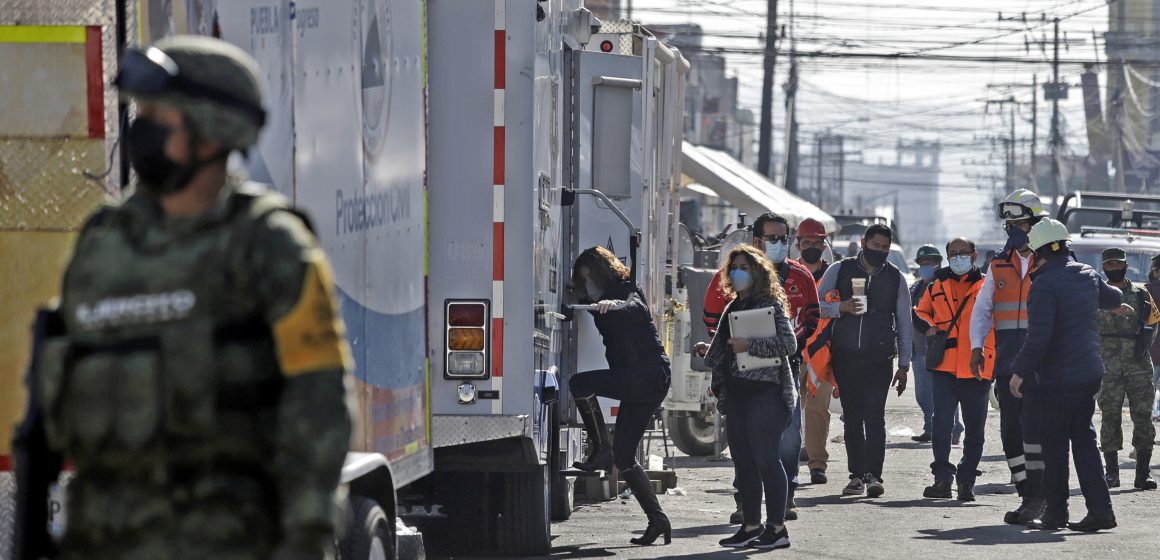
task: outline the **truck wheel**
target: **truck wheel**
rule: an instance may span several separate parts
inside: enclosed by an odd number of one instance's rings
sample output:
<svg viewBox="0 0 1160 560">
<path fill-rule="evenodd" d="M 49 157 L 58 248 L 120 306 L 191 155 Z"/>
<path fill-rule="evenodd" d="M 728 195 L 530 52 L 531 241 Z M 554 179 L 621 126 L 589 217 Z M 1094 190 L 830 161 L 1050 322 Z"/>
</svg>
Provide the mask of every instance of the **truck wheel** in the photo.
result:
<svg viewBox="0 0 1160 560">
<path fill-rule="evenodd" d="M 550 518 L 551 508 L 550 477 L 551 473 L 548 465 L 539 465 L 527 472 L 503 473 L 501 501 L 496 508 L 496 544 L 500 552 L 513 555 L 532 556 L 549 554 L 551 547 Z"/>
<path fill-rule="evenodd" d="M 370 499 L 360 496 L 351 496 L 352 521 L 340 543 L 340 559 L 345 560 L 395 560 L 395 545 L 390 521 L 377 503 Z"/>
<path fill-rule="evenodd" d="M 668 434 L 678 449 L 689 456 L 708 456 L 713 454 L 715 450 L 715 429 L 713 423 L 704 419 L 702 415 L 680 415 L 667 413 L 666 424 L 668 428 Z M 723 448 L 728 445 L 727 435 L 723 430 Z"/>
</svg>

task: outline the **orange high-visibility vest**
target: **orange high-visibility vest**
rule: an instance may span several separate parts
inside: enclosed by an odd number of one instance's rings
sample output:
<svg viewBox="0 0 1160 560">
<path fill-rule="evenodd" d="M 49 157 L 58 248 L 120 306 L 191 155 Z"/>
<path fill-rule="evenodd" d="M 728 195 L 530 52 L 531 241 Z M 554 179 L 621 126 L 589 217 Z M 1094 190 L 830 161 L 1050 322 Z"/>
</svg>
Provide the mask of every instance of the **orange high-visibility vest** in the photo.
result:
<svg viewBox="0 0 1160 560">
<path fill-rule="evenodd" d="M 976 269 L 961 278 L 945 275 L 944 269 L 939 271 L 939 277 L 924 292 L 924 296 L 915 304 L 915 312 L 919 318 L 939 330 L 948 331 L 946 348 L 939 366 L 928 368 L 932 371 L 947 373 L 962 379 L 974 379 L 970 367 L 971 348 L 975 345 L 969 334 L 975 299 L 983 283 L 982 275 Z M 992 378 L 995 351 L 993 330 L 989 330 L 981 345 L 985 356 L 982 378 L 988 380 Z M 962 306 L 957 320 L 953 318 Z"/>
<path fill-rule="evenodd" d="M 1027 275 L 1022 274 L 1022 261 L 1013 249 L 1002 256 L 996 256 L 990 266 L 994 288 L 992 317 L 995 331 L 1028 329 L 1028 314 L 1027 301 L 1031 284 L 1030 271 Z M 1034 258 L 1032 256 L 1031 271 L 1035 269 Z"/>
<path fill-rule="evenodd" d="M 816 330 L 806 343 L 802 353 L 803 364 L 806 369 L 806 386 L 811 395 L 816 395 L 819 386 L 823 383 L 828 383 L 837 389 L 837 383 L 833 373 L 830 350 L 831 323 L 833 319 L 824 317 L 820 319 Z M 832 290 L 823 297 L 827 303 L 840 302 L 840 296 L 837 290 Z"/>
</svg>

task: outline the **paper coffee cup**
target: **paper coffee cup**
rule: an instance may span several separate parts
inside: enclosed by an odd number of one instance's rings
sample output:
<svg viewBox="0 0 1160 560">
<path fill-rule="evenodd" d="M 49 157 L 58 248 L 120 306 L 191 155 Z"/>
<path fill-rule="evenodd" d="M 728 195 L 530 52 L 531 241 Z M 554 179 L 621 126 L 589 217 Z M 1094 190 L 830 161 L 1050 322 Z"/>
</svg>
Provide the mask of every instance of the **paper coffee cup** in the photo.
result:
<svg viewBox="0 0 1160 560">
<path fill-rule="evenodd" d="M 853 292 L 853 295 L 858 296 L 865 296 L 866 279 L 860 278 L 851 280 Z"/>
</svg>

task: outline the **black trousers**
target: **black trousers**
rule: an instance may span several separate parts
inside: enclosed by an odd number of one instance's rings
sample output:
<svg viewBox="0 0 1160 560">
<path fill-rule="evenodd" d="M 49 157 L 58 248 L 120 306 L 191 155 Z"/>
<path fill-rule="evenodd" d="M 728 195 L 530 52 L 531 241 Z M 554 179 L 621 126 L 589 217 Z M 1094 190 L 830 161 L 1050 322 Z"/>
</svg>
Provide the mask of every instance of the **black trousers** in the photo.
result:
<svg viewBox="0 0 1160 560">
<path fill-rule="evenodd" d="M 851 478 L 872 474 L 881 480 L 885 453 L 885 406 L 892 377 L 893 358 L 871 358 L 852 352 L 834 351 L 832 359 L 834 374 L 837 382 L 844 418 L 844 431 L 845 445 L 848 457 L 848 467 Z"/>
<path fill-rule="evenodd" d="M 1043 479 L 1044 471 L 1043 450 L 1041 444 L 1041 428 L 1043 424 L 1040 407 L 1040 402 L 1034 399 L 1017 398 L 1011 394 L 1009 387 L 1011 375 L 995 377 L 995 394 L 1000 406 L 1000 434 L 1003 448 L 1009 468 L 1021 495 L 1036 499 L 1043 496 Z"/>
<path fill-rule="evenodd" d="M 1111 512 L 1112 506 L 1108 487 L 1103 475 L 1103 466 L 1096 440 L 1096 430 L 1092 422 L 1099 383 L 1080 386 L 1038 387 L 1024 389 L 1024 398 L 1032 405 L 1037 405 L 1042 412 L 1043 425 L 1051 427 L 1041 432 L 1045 467 L 1043 485 L 1048 514 L 1066 519 L 1068 515 L 1069 479 L 1069 444 L 1071 449 L 1080 486 L 1089 513 Z"/>
<path fill-rule="evenodd" d="M 583 372 L 573 375 L 569 381 L 570 392 L 574 398 L 583 398 L 593 395 L 620 400 L 613 442 L 614 465 L 621 471 L 627 470 L 636 465 L 636 450 L 654 414 L 666 396 L 671 380 L 671 369 L 666 363 L 632 368 L 616 368 Z"/>
</svg>

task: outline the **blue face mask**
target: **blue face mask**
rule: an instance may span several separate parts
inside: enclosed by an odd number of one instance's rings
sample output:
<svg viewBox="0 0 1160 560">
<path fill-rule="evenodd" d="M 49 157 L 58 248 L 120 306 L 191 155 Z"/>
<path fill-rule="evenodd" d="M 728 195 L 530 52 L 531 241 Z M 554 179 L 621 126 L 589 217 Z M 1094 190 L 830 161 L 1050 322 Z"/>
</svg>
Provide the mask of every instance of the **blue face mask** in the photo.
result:
<svg viewBox="0 0 1160 560">
<path fill-rule="evenodd" d="M 961 275 L 965 274 L 971 270 L 973 264 L 969 255 L 960 255 L 949 258 L 949 265 L 953 273 L 957 275 Z"/>
<path fill-rule="evenodd" d="M 766 256 L 774 263 L 781 263 L 785 261 L 788 255 L 788 242 L 766 242 L 765 252 Z"/>
<path fill-rule="evenodd" d="M 1006 229 L 1008 240 L 1007 248 L 1018 250 L 1024 247 L 1029 241 L 1028 233 L 1018 227 L 1010 224 Z"/>
<path fill-rule="evenodd" d="M 938 267 L 935 265 L 921 265 L 918 272 L 919 276 L 924 280 L 930 282 L 934 277 L 936 271 Z"/>
<path fill-rule="evenodd" d="M 734 290 L 740 291 L 749 288 L 752 282 L 752 275 L 747 271 L 739 269 L 734 269 L 729 271 L 729 276 Z"/>
</svg>

